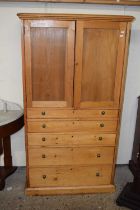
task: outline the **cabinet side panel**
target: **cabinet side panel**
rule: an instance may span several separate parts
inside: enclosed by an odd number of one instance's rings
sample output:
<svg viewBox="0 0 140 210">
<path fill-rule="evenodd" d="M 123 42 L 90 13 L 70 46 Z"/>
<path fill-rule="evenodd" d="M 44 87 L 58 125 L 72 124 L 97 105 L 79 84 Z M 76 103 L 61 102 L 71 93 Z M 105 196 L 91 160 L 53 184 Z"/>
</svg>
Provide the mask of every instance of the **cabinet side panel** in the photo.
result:
<svg viewBox="0 0 140 210">
<path fill-rule="evenodd" d="M 122 112 L 124 98 L 125 84 L 127 72 L 128 55 L 129 51 L 130 36 L 131 34 L 131 23 L 127 23 L 126 38 L 125 43 L 124 60 L 123 69 L 122 82 L 121 86 L 120 103 L 120 109 L 119 118 L 117 131 L 116 146 L 114 158 L 113 172 L 112 175 L 112 183 L 114 183 L 115 167 L 115 165 L 117 157 L 119 143 L 120 131 L 121 124 Z"/>
<path fill-rule="evenodd" d="M 24 108 L 24 118 L 25 134 L 25 141 L 26 157 L 26 182 L 28 187 L 29 185 L 29 178 L 28 163 L 28 148 L 27 131 L 28 133 L 27 128 L 27 98 L 26 83 L 26 79 L 25 64 L 25 39 L 24 35 L 25 33 L 24 22 L 26 21 L 22 21 L 21 24 L 21 41 L 22 57 L 22 78 L 23 88 L 23 92 Z"/>
</svg>

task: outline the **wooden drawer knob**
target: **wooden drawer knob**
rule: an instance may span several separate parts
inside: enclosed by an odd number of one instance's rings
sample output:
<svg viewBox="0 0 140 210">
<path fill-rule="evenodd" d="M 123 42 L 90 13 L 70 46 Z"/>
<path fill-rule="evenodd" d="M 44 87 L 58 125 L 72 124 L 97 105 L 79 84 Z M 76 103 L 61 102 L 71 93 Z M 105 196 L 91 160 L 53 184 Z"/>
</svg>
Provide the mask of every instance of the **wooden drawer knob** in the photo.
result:
<svg viewBox="0 0 140 210">
<path fill-rule="evenodd" d="M 105 111 L 102 111 L 101 114 L 104 115 L 106 114 Z"/>
<path fill-rule="evenodd" d="M 100 158 L 101 156 L 102 155 L 98 153 L 97 156 L 97 158 Z"/>
<path fill-rule="evenodd" d="M 101 122 L 100 127 L 104 127 L 104 124 L 102 123 Z"/>
<path fill-rule="evenodd" d="M 44 154 L 42 154 L 42 158 L 46 158 L 46 155 Z"/>
<path fill-rule="evenodd" d="M 43 111 L 40 113 L 44 116 L 47 114 L 45 113 L 47 112 Z"/>
<path fill-rule="evenodd" d="M 101 141 L 104 139 L 101 137 L 97 138 Z"/>
<path fill-rule="evenodd" d="M 42 141 L 46 141 L 46 138 L 44 137 L 42 137 Z"/>
<path fill-rule="evenodd" d="M 45 179 L 48 177 L 46 175 L 42 175 L 42 178 Z"/>
<path fill-rule="evenodd" d="M 42 124 L 42 128 L 46 128 L 46 124 Z"/>
<path fill-rule="evenodd" d="M 99 177 L 100 175 L 100 173 L 98 172 L 96 172 L 96 177 Z"/>
</svg>

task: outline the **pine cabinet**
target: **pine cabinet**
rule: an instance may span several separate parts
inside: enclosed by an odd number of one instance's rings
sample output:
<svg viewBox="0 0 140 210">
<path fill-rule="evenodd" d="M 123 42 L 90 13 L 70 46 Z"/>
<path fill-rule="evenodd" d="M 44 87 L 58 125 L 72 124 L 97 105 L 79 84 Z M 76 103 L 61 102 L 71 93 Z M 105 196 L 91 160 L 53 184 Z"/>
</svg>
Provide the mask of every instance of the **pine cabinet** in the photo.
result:
<svg viewBox="0 0 140 210">
<path fill-rule="evenodd" d="M 130 16 L 75 15 L 61 14 L 17 14 L 22 21 L 22 44 L 23 66 L 24 99 L 25 115 L 26 148 L 27 166 L 27 185 L 26 192 L 30 195 L 60 194 L 77 193 L 110 192 L 114 191 L 114 175 L 119 135 L 119 131 L 124 88 L 125 74 L 127 59 L 129 39 L 131 24 L 134 18 Z"/>
</svg>

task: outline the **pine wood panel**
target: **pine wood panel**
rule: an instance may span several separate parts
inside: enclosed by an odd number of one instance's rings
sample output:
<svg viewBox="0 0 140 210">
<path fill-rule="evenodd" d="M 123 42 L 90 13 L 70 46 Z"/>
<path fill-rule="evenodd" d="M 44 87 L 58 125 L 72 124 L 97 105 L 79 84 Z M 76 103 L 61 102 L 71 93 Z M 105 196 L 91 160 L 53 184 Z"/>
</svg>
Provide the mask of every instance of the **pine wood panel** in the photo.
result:
<svg viewBox="0 0 140 210">
<path fill-rule="evenodd" d="M 43 21 L 34 21 L 25 21 L 25 52 L 26 56 L 25 58 L 26 68 L 25 66 L 27 80 L 26 84 L 27 92 L 27 103 L 28 107 L 64 107 L 68 107 L 73 105 L 73 81 L 74 59 L 74 45 L 75 27 L 75 23 L 72 21 L 55 21 L 51 20 Z M 52 66 L 52 60 L 56 64 Z"/>
<path fill-rule="evenodd" d="M 29 173 L 30 179 L 30 187 L 45 187 L 64 186 L 62 187 L 71 186 L 89 186 L 96 185 L 94 186 L 105 184 L 110 184 L 110 180 L 112 171 L 112 166 L 94 166 L 90 167 L 90 166 L 85 167 L 75 166 L 68 166 L 62 167 L 64 166 L 60 166 L 58 167 L 36 168 L 30 168 L 30 175 Z"/>
<path fill-rule="evenodd" d="M 100 107 L 106 107 L 119 108 L 119 103 L 121 87 L 122 73 L 123 66 L 123 62 L 125 43 L 126 23 L 119 23 L 107 22 L 104 24 L 103 22 L 93 21 L 88 22 L 86 21 L 77 21 L 77 26 L 76 43 L 77 41 L 76 50 L 76 65 L 75 84 L 75 88 L 74 99 L 75 107 L 89 108 Z"/>
<path fill-rule="evenodd" d="M 84 42 L 83 51 L 83 71 L 82 75 L 81 96 L 81 100 L 84 101 L 113 101 L 114 93 L 114 89 L 116 70 L 115 72 L 116 60 L 116 55 L 117 51 L 118 41 L 119 30 L 115 30 L 109 29 L 106 30 L 102 29 L 94 29 L 88 28 L 90 29 L 84 29 L 84 37 L 83 44 Z M 87 63 L 89 64 L 87 67 Z"/>
<path fill-rule="evenodd" d="M 31 28 L 31 39 L 32 61 L 32 97 L 33 101 L 65 101 L 65 95 L 64 91 L 65 89 L 64 85 L 65 79 L 65 66 L 66 44 L 66 33 L 67 33 L 66 29 L 60 28 L 35 27 Z M 52 60 L 55 64 L 56 65 L 52 65 Z"/>
<path fill-rule="evenodd" d="M 84 145 L 93 146 L 93 145 L 100 146 L 115 146 L 116 136 L 116 134 L 92 134 L 84 133 L 86 134 L 76 133 L 63 134 L 57 133 L 45 134 L 33 133 L 29 133 L 28 136 L 28 145 L 31 146 L 54 146 L 54 147 L 58 146 L 62 147 L 63 146 L 67 147 L 74 146 L 86 146 Z"/>
<path fill-rule="evenodd" d="M 115 121 L 78 121 L 64 120 L 66 121 L 60 120 L 42 120 L 36 121 L 38 120 L 32 121 L 31 120 L 27 122 L 28 130 L 28 132 L 32 133 L 35 132 L 45 133 L 46 132 L 77 132 L 95 132 L 93 131 L 100 132 L 105 132 L 109 131 L 112 132 L 116 132 L 117 130 L 117 121 L 113 120 Z"/>
<path fill-rule="evenodd" d="M 49 148 L 39 147 L 37 148 L 29 148 L 29 166 L 37 166 L 64 165 L 86 165 L 105 164 L 113 164 L 114 147 L 78 147 L 70 148 L 66 147 L 60 148 L 53 148 L 55 147 Z"/>
<path fill-rule="evenodd" d="M 106 119 L 117 119 L 119 111 L 117 110 L 105 110 L 107 109 L 99 110 L 77 110 L 69 109 L 71 110 L 65 109 L 48 109 L 44 107 L 45 108 L 31 108 L 27 109 L 27 117 L 33 119 L 31 118 L 37 119 L 37 118 L 41 119 L 58 118 L 77 118 L 82 119 L 82 118 L 86 119 L 90 118 L 94 119 L 94 120 L 99 118 Z"/>
</svg>

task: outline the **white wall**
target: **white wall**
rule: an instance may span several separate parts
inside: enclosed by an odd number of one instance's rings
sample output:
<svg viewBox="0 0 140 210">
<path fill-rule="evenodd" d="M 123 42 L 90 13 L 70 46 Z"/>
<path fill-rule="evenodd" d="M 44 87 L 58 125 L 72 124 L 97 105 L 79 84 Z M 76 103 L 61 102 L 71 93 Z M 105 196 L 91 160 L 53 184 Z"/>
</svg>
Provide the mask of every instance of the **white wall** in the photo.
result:
<svg viewBox="0 0 140 210">
<path fill-rule="evenodd" d="M 133 141 L 134 131 L 136 116 L 137 102 L 137 98 L 140 94 L 140 60 L 139 56 L 140 50 L 140 7 L 112 6 L 108 6 L 88 4 L 72 4 L 40 3 L 5 3 L 0 2 L 0 98 L 13 101 L 23 105 L 22 82 L 21 48 L 20 39 L 20 22 L 16 14 L 22 12 L 41 12 L 72 13 L 111 14 L 132 15 L 136 17 L 136 21 L 133 23 L 131 40 L 129 57 L 127 78 L 126 83 L 124 106 L 122 120 L 120 139 L 120 143 L 118 157 L 118 164 L 126 164 L 131 157 L 131 153 Z M 12 144 L 13 164 L 21 166 L 25 165 L 25 158 L 24 135 L 24 131 L 23 129 L 12 136 Z"/>
</svg>

